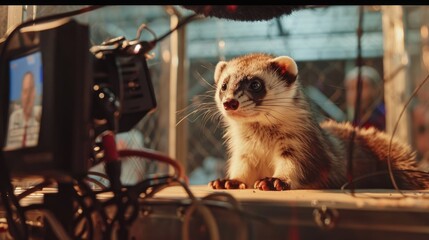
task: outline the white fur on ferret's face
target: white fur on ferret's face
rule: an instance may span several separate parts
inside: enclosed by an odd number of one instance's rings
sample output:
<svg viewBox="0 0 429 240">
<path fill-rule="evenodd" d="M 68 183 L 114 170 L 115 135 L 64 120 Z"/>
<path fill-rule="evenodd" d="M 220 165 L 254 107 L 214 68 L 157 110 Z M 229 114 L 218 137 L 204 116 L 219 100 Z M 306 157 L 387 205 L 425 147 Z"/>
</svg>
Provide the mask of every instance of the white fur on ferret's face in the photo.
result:
<svg viewBox="0 0 429 240">
<path fill-rule="evenodd" d="M 299 99 L 296 80 L 298 72 L 297 66 L 294 60 L 288 56 L 276 57 L 265 54 L 249 54 L 231 60 L 227 62 L 223 61 L 219 62 L 216 67 L 214 76 L 216 85 L 217 86 L 215 99 L 218 108 L 228 121 L 251 122 L 255 122 L 271 124 L 277 121 L 284 121 L 291 113 L 297 97 Z"/>
</svg>

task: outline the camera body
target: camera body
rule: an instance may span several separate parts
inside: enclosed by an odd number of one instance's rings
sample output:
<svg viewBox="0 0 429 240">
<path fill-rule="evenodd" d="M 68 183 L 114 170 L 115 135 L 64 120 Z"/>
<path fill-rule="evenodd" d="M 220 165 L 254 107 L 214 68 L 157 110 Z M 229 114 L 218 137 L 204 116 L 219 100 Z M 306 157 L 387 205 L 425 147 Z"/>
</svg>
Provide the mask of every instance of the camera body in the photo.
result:
<svg viewBox="0 0 429 240">
<path fill-rule="evenodd" d="M 123 37 L 118 37 L 102 43 L 100 46 L 94 46 L 90 49 L 94 57 L 94 83 L 97 87 L 95 91 L 105 91 L 110 92 L 118 99 L 118 104 L 113 103 L 99 98 L 99 94 L 94 94 L 94 104 L 93 115 L 95 119 L 103 118 L 108 119 L 112 116 L 111 112 L 118 111 L 118 119 L 112 119 L 108 121 L 111 123 L 109 128 L 113 129 L 117 132 L 123 132 L 131 130 L 148 112 L 156 109 L 156 100 L 145 55 L 140 42 L 134 41 L 128 41 Z M 110 105 L 118 105 L 116 106 L 108 106 Z"/>
</svg>

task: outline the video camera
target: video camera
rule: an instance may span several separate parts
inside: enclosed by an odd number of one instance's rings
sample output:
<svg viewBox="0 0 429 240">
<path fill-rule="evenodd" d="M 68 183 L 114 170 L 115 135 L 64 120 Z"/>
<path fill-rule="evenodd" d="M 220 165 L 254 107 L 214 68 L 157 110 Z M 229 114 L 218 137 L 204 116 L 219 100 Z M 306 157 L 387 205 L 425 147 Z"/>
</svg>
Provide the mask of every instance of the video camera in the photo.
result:
<svg viewBox="0 0 429 240">
<path fill-rule="evenodd" d="M 13 36 L 8 45 L 0 42 L 0 50 L 4 47 L 0 65 L 0 114 L 1 118 L 0 135 L 0 143 L 4 160 L 13 176 L 51 176 L 58 179 L 84 175 L 90 166 L 90 161 L 97 136 L 104 131 L 124 132 L 130 130 L 150 111 L 156 108 L 156 101 L 145 55 L 145 45 L 138 41 L 128 41 L 123 36 L 104 42 L 100 45 L 90 47 L 88 26 L 70 18 L 62 19 L 23 28 Z M 23 79 L 26 72 L 31 72 L 33 76 L 32 101 L 25 93 L 26 84 Z"/>
</svg>

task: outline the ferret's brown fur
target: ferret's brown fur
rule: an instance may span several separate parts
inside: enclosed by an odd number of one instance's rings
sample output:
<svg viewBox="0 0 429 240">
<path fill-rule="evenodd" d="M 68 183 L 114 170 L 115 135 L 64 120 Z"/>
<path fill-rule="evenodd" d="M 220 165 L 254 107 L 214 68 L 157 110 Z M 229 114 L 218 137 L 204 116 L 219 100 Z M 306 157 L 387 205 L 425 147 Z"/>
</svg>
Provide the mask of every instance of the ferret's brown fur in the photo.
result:
<svg viewBox="0 0 429 240">
<path fill-rule="evenodd" d="M 355 131 L 352 165 L 354 179 L 367 175 L 375 174 L 355 183 L 354 187 L 367 188 L 393 188 L 392 182 L 388 172 L 388 157 L 398 186 L 402 189 L 421 189 L 429 187 L 429 179 L 422 173 L 416 171 L 415 154 L 409 146 L 391 137 L 385 133 L 372 128 L 368 129 L 358 129 L 347 123 L 340 123 L 330 120 L 319 123 L 319 114 L 312 109 L 310 102 L 302 90 L 298 78 L 298 69 L 294 60 L 286 56 L 276 57 L 268 54 L 256 53 L 234 58 L 228 62 L 222 61 L 217 64 L 214 75 L 216 86 L 215 100 L 218 110 L 222 113 L 225 126 L 225 136 L 229 154 L 226 179 L 210 181 L 209 186 L 216 189 L 255 188 L 263 190 L 310 189 L 337 189 L 348 182 L 347 173 L 348 146 L 351 134 Z"/>
</svg>

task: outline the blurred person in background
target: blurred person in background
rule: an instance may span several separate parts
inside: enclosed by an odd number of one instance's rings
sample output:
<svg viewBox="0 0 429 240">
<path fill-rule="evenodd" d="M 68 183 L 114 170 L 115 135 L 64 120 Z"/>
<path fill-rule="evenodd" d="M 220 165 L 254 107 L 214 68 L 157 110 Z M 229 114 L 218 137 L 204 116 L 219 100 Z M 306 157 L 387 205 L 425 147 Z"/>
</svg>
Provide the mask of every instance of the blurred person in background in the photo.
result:
<svg viewBox="0 0 429 240">
<path fill-rule="evenodd" d="M 384 83 L 377 70 L 368 66 L 361 66 L 361 71 L 362 87 L 360 107 L 360 122 L 358 123 L 362 128 L 374 127 L 381 131 L 385 131 L 385 108 L 383 91 Z M 359 67 L 355 67 L 347 73 L 344 81 L 346 93 L 347 119 L 348 121 L 353 122 L 355 114 L 355 106 L 357 91 L 357 84 Z"/>
</svg>

